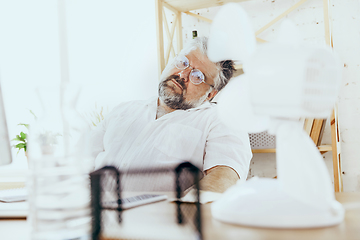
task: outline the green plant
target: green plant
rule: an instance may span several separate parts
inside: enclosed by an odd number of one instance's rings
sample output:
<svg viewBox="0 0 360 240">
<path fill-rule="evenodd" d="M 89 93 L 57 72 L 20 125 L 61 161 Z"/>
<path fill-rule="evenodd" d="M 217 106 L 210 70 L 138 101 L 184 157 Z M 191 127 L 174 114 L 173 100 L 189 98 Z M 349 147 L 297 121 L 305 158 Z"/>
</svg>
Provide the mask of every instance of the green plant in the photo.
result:
<svg viewBox="0 0 360 240">
<path fill-rule="evenodd" d="M 26 154 L 27 148 L 27 133 L 21 132 L 19 133 L 21 134 L 16 135 L 16 137 L 10 141 L 15 141 L 19 142 L 15 145 L 13 145 L 13 147 L 18 149 L 18 152 L 16 153 L 19 153 L 21 149 L 25 149 L 24 150 Z M 24 126 L 28 129 L 29 128 L 29 124 L 21 123 L 17 124 L 20 125 Z"/>
<path fill-rule="evenodd" d="M 28 134 L 21 131 L 20 134 L 16 135 L 16 137 L 10 141 L 15 141 L 18 143 L 15 145 L 13 145 L 13 147 L 18 149 L 18 152 L 16 153 L 19 153 L 21 149 L 24 149 L 26 155 L 27 147 L 27 140 Z M 20 123 L 17 125 L 26 127 L 27 130 L 29 130 L 29 124 L 21 123 Z M 36 121 L 37 117 L 32 110 L 29 110 L 29 111 L 33 116 L 35 119 Z"/>
</svg>

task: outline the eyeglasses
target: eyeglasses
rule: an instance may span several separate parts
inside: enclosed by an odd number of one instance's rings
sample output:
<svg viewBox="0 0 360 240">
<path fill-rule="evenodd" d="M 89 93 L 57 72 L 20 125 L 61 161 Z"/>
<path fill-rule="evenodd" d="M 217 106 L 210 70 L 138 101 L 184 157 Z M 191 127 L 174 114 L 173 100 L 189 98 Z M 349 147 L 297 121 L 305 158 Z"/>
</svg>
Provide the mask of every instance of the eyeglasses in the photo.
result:
<svg viewBox="0 0 360 240">
<path fill-rule="evenodd" d="M 190 65 L 189 60 L 186 56 L 177 56 L 175 62 L 175 67 L 180 70 L 183 70 L 180 74 L 186 69 L 190 67 L 192 69 L 189 76 L 190 81 L 195 85 L 198 85 L 204 82 L 206 84 L 214 88 L 214 86 L 209 84 L 205 82 L 205 77 L 203 73 L 200 70 L 192 68 Z"/>
</svg>

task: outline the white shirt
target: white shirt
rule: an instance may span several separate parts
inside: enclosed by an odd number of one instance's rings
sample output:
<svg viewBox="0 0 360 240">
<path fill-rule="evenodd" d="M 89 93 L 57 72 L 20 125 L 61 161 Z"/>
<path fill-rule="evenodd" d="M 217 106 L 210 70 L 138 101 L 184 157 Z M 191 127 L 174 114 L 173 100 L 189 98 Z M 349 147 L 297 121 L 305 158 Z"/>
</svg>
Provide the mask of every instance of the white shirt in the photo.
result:
<svg viewBox="0 0 360 240">
<path fill-rule="evenodd" d="M 91 134 L 92 149 L 95 160 L 95 168 L 98 169 L 106 165 L 112 165 L 125 172 L 129 169 L 174 167 L 184 161 L 188 161 L 203 171 L 219 165 L 228 166 L 235 170 L 242 181 L 246 180 L 252 156 L 248 134 L 244 132 L 236 134 L 228 129 L 217 117 L 216 104 L 207 102 L 196 108 L 185 110 L 176 110 L 156 119 L 157 103 L 157 97 L 147 101 L 135 101 L 123 103 L 117 106 L 108 116 Z M 174 184 L 165 182 L 159 178 L 159 183 L 152 176 L 150 185 L 159 190 L 168 190 Z M 135 185 L 141 184 L 139 180 Z"/>
</svg>

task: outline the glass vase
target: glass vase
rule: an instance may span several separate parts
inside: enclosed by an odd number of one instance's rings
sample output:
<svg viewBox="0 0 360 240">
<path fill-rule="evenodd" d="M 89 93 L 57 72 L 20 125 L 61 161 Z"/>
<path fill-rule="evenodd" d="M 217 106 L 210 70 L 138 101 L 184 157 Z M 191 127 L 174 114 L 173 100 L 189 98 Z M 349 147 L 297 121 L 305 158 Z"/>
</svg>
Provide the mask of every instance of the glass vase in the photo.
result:
<svg viewBox="0 0 360 240">
<path fill-rule="evenodd" d="M 79 95 L 79 87 L 71 85 L 63 85 L 59 88 L 55 87 L 37 89 L 37 93 L 44 110 L 42 116 L 37 119 L 36 123 L 30 126 L 28 151 L 29 155 L 30 178 L 29 185 L 29 203 L 30 209 L 29 216 L 32 230 L 31 239 L 42 239 L 46 240 L 57 239 L 90 239 L 91 227 L 91 216 L 90 201 L 89 172 L 92 168 L 89 164 L 89 158 L 85 137 L 88 126 L 75 109 L 77 99 Z"/>
</svg>

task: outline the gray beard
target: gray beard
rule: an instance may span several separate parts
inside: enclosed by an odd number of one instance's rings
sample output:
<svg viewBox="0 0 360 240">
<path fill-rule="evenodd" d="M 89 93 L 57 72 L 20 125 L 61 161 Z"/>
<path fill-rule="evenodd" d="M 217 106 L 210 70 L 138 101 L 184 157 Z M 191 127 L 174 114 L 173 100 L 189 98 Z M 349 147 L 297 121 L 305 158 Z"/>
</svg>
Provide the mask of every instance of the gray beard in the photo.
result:
<svg viewBox="0 0 360 240">
<path fill-rule="evenodd" d="M 159 99 L 169 107 L 169 108 L 174 109 L 180 109 L 184 110 L 197 107 L 201 105 L 205 100 L 206 99 L 209 92 L 207 92 L 201 97 L 198 100 L 190 101 L 185 100 L 184 96 L 186 93 L 186 88 L 184 84 L 182 79 L 180 79 L 180 77 L 176 75 L 172 75 L 160 82 L 158 92 L 159 90 Z M 179 83 L 183 88 L 182 93 L 180 94 L 170 91 L 169 92 L 169 88 L 174 89 L 174 87 L 167 84 L 167 82 L 172 80 L 173 79 Z"/>
</svg>

